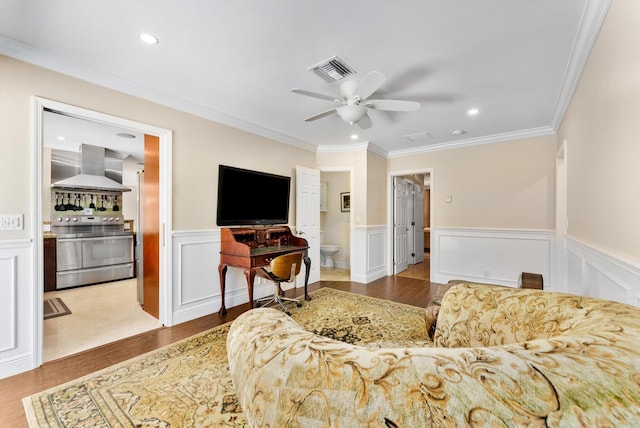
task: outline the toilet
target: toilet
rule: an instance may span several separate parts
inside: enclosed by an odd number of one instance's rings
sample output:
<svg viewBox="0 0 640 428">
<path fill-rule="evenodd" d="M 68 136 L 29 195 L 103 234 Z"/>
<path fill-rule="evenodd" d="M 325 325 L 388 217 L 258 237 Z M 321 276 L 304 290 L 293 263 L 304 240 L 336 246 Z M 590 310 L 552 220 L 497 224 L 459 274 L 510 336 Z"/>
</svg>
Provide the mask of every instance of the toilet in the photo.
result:
<svg viewBox="0 0 640 428">
<path fill-rule="evenodd" d="M 333 268 L 335 266 L 334 259 L 335 254 L 341 249 L 338 245 L 334 245 L 324 244 L 324 232 L 321 231 L 321 237 L 320 235 L 321 241 L 320 249 L 321 257 L 321 266 L 329 268 Z"/>
<path fill-rule="evenodd" d="M 322 244 L 320 247 L 320 251 L 322 258 L 322 267 L 333 268 L 334 266 L 334 261 L 333 256 L 339 251 L 340 247 L 336 245 L 326 245 Z"/>
</svg>

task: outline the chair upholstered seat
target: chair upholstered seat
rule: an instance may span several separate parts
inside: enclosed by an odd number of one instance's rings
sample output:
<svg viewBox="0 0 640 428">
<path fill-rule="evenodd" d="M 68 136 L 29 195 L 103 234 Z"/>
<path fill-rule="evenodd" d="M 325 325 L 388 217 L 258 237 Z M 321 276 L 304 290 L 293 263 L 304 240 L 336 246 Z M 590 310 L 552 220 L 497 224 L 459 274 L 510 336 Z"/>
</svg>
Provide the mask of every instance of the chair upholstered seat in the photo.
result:
<svg viewBox="0 0 640 428">
<path fill-rule="evenodd" d="M 289 301 L 294 302 L 299 307 L 303 305 L 299 300 L 283 297 L 284 292 L 281 287 L 282 283 L 292 282 L 300 272 L 303 259 L 303 254 L 299 252 L 295 253 L 291 253 L 279 256 L 271 260 L 268 268 L 264 267 L 256 271 L 256 275 L 263 277 L 274 282 L 275 287 L 273 296 L 257 300 L 256 306 L 265 306 L 274 303 L 279 304 L 284 312 L 289 316 L 290 313 L 284 305 L 284 302 Z"/>
</svg>

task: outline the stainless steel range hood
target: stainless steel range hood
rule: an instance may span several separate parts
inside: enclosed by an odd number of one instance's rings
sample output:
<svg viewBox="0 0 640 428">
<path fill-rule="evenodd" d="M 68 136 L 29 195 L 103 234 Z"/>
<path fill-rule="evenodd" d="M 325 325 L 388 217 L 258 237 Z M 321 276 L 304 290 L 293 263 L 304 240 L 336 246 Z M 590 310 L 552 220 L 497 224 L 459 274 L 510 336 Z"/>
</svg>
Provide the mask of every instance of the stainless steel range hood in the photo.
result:
<svg viewBox="0 0 640 428">
<path fill-rule="evenodd" d="M 86 145 L 81 145 L 80 158 L 80 174 L 54 182 L 51 187 L 55 189 L 75 190 L 125 192 L 131 191 L 131 189 L 112 179 L 105 175 L 105 147 Z"/>
</svg>

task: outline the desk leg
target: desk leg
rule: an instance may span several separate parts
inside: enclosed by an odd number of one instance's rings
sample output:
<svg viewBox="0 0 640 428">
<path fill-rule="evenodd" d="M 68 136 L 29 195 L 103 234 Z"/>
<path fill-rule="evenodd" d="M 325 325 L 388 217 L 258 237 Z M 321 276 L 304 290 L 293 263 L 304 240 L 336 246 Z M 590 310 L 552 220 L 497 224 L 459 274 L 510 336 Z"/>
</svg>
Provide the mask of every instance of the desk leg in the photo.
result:
<svg viewBox="0 0 640 428">
<path fill-rule="evenodd" d="M 254 308 L 254 303 L 253 294 L 254 288 L 255 270 L 253 269 L 247 269 L 243 272 L 246 278 L 248 290 L 250 306 L 252 308 Z"/>
<path fill-rule="evenodd" d="M 307 301 L 311 300 L 311 298 L 308 293 L 307 289 L 309 276 L 311 267 L 311 259 L 307 256 L 305 256 L 303 260 L 305 265 L 305 273 L 304 294 L 304 299 Z"/>
<path fill-rule="evenodd" d="M 225 283 L 226 277 L 227 265 L 220 264 L 218 268 L 219 272 L 220 279 L 221 301 L 221 308 L 218 313 L 220 314 L 218 315 L 225 315 L 227 311 L 226 312 L 225 301 Z"/>
</svg>

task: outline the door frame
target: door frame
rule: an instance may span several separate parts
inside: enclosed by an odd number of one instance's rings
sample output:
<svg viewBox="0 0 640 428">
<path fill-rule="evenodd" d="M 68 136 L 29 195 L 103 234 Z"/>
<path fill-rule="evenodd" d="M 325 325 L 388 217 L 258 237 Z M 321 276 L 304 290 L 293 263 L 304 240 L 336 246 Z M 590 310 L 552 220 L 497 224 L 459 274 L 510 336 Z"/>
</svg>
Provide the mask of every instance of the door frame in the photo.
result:
<svg viewBox="0 0 640 428">
<path fill-rule="evenodd" d="M 36 329 L 33 346 L 35 358 L 35 368 L 43 364 L 43 302 L 44 298 L 43 241 L 42 171 L 44 112 L 45 108 L 54 110 L 80 118 L 110 125 L 127 128 L 143 133 L 157 136 L 160 140 L 160 181 L 159 185 L 160 201 L 160 274 L 159 323 L 168 326 L 172 325 L 172 295 L 170 285 L 170 280 L 172 273 L 172 237 L 170 232 L 172 223 L 172 131 L 167 129 L 106 114 L 35 96 L 32 99 L 33 134 L 32 141 L 32 162 L 33 180 L 31 225 L 33 225 L 33 235 L 34 249 L 33 260 L 34 278 L 32 294 L 34 298 L 33 307 L 34 325 Z"/>
<path fill-rule="evenodd" d="M 435 186 L 434 167 L 390 172 L 387 173 L 387 193 L 388 197 L 387 206 L 387 217 L 388 221 L 387 228 L 387 232 L 389 239 L 389 244 L 387 247 L 387 275 L 390 276 L 394 275 L 393 259 L 395 242 L 393 222 L 394 197 L 393 186 L 395 177 L 399 177 L 417 174 L 429 174 L 430 180 L 430 195 L 429 199 L 430 219 L 430 250 L 431 254 L 430 261 L 437 258 L 438 248 L 434 248 L 433 243 L 433 226 L 436 216 L 434 204 Z M 434 273 L 430 265 L 430 276 Z"/>
</svg>

